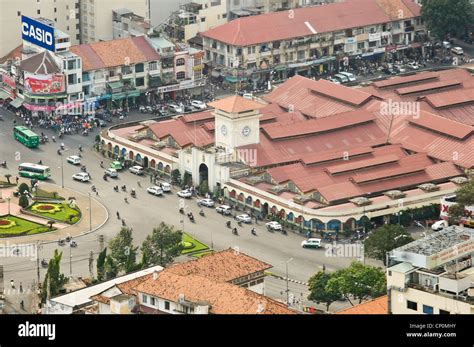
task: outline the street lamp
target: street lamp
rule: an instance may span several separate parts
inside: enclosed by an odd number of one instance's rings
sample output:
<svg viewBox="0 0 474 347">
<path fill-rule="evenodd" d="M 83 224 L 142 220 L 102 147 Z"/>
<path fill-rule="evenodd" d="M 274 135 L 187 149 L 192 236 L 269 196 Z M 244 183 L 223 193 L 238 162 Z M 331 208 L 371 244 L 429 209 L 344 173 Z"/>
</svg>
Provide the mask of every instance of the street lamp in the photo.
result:
<svg viewBox="0 0 474 347">
<path fill-rule="evenodd" d="M 289 263 L 295 259 L 291 258 L 286 261 L 286 294 L 287 299 L 286 301 L 288 306 L 289 302 L 289 289 L 288 266 Z"/>
<path fill-rule="evenodd" d="M 61 186 L 64 190 L 64 173 L 63 156 L 63 152 L 68 150 L 66 148 L 65 150 L 58 152 L 60 153 L 61 161 L 61 168 L 60 166 L 61 172 Z"/>
<path fill-rule="evenodd" d="M 92 216 L 91 199 L 91 194 L 89 191 L 88 195 L 89 205 L 89 231 L 92 231 Z"/>
<path fill-rule="evenodd" d="M 9 196 L 8 198 L 7 196 L 8 208 L 8 215 L 10 215 L 11 214 L 10 209 L 11 196 Z"/>
</svg>

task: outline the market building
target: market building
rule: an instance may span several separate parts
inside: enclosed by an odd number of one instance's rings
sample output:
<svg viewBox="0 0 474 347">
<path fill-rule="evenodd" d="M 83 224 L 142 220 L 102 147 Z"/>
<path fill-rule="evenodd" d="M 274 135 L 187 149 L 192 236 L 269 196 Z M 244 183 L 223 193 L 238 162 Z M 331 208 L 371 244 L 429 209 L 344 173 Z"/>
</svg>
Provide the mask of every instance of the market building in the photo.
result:
<svg viewBox="0 0 474 347">
<path fill-rule="evenodd" d="M 211 191 L 255 215 L 274 216 L 304 229 L 336 231 L 357 228 L 370 219 L 384 224 L 394 214 L 409 208 L 414 209 L 439 203 L 441 198 L 454 193 L 463 183 L 474 167 L 474 127 L 468 110 L 474 103 L 471 95 L 474 79 L 464 68 L 437 72 L 427 72 L 375 82 L 371 86 L 363 88 L 349 88 L 322 79 L 317 81 L 299 76 L 293 77 L 260 100 L 249 100 L 236 95 L 210 104 L 214 110 L 176 117 L 172 120 L 139 122 L 122 127 L 114 127 L 102 133 L 102 148 L 112 155 L 168 176 L 174 169 L 190 174 L 196 187 L 206 180 Z M 413 108 L 404 108 L 404 102 Z"/>
<path fill-rule="evenodd" d="M 345 2 L 295 9 L 290 12 L 278 12 L 255 16 L 239 18 L 202 33 L 206 64 L 216 71 L 213 76 L 218 77 L 229 83 L 249 83 L 255 86 L 272 81 L 284 80 L 294 75 L 315 76 L 325 72 L 339 71 L 358 64 L 358 60 L 381 61 L 387 57 L 402 55 L 405 50 L 418 49 L 422 55 L 426 31 L 420 16 L 420 6 L 410 0 L 349 0 Z"/>
</svg>

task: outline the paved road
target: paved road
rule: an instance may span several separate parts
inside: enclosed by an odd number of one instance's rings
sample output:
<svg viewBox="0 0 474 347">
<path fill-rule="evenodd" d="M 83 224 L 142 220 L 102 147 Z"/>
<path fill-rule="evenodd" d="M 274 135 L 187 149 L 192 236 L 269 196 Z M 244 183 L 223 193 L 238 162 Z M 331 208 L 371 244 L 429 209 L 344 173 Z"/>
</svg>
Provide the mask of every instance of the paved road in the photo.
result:
<svg viewBox="0 0 474 347">
<path fill-rule="evenodd" d="M 292 233 L 286 236 L 279 233 L 268 233 L 261 222 L 256 226 L 258 236 L 252 236 L 250 232 L 251 226 L 239 227 L 240 236 L 234 236 L 225 226 L 225 222 L 231 217 L 224 217 L 218 214 L 212 209 L 205 209 L 206 217 L 199 217 L 197 203 L 193 200 L 186 200 L 187 207 L 194 213 L 197 222 L 193 225 L 189 220 L 178 213 L 179 199 L 174 193 L 163 197 L 155 197 L 147 194 L 145 190 L 149 183 L 147 178 L 135 176 L 129 173 L 124 173 L 116 180 L 102 181 L 103 170 L 99 166 L 100 161 L 108 162 L 92 149 L 92 143 L 97 132 L 87 137 L 79 135 L 70 136 L 63 139 L 67 149 L 66 155 L 76 154 L 79 144 L 84 147 L 83 162 L 91 173 L 93 179 L 91 184 L 84 184 L 72 181 L 71 176 L 79 170 L 68 163 L 64 165 L 65 187 L 87 194 L 90 190 L 93 183 L 98 189 L 97 200 L 106 206 L 111 217 L 101 230 L 77 239 L 79 247 L 72 250 L 63 247 L 62 271 L 69 275 L 71 267 L 73 276 L 89 276 L 89 254 L 92 249 L 96 256 L 100 249 L 98 235 L 104 235 L 106 242 L 116 235 L 122 224 L 115 216 L 118 210 L 126 222 L 134 231 L 134 241 L 139 246 L 153 228 L 161 222 L 169 223 L 180 229 L 184 226 L 184 230 L 193 236 L 217 250 L 233 247 L 238 247 L 241 251 L 273 265 L 272 273 L 284 276 L 286 271 L 285 262 L 291 258 L 295 259 L 289 265 L 289 278 L 306 282 L 310 276 L 325 266 L 330 271 L 348 266 L 355 258 L 325 257 L 325 250 L 306 250 L 299 247 L 303 237 Z M 60 157 L 56 154 L 58 143 L 49 143 L 35 150 L 31 150 L 14 141 L 11 136 L 12 116 L 2 111 L 5 121 L 0 124 L 0 160 L 6 160 L 10 170 L 0 169 L 0 177 L 8 172 L 16 176 L 16 167 L 19 162 L 37 162 L 41 159 L 44 164 L 52 168 L 52 182 L 61 185 Z M 12 279 L 17 283 L 22 282 L 25 287 L 31 285 L 36 277 L 36 261 L 32 258 L 15 258 L 2 259 L 5 272 L 5 283 Z M 125 193 L 115 193 L 112 186 L 124 184 L 137 190 L 138 199 L 133 199 Z M 40 258 L 49 259 L 59 246 L 55 244 L 44 244 L 40 250 Z M 132 119 L 148 118 L 148 115 L 132 115 Z M 15 161 L 15 153 L 20 154 L 19 160 Z M 51 139 L 52 133 L 44 131 Z M 129 205 L 123 200 L 128 197 Z M 40 269 L 42 278 L 45 270 Z M 137 185 L 140 180 L 142 188 Z M 373 264 L 382 265 L 378 261 Z"/>
</svg>

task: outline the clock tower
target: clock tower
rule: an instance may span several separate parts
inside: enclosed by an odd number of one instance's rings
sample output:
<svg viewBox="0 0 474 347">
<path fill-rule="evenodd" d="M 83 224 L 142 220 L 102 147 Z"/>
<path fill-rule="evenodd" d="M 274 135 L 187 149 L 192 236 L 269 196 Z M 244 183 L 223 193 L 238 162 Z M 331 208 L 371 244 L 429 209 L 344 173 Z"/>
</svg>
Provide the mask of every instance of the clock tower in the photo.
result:
<svg viewBox="0 0 474 347">
<path fill-rule="evenodd" d="M 229 153 L 239 147 L 259 143 L 260 127 L 260 108 L 266 106 L 261 103 L 236 95 L 208 104 L 214 108 L 215 124 L 215 142 L 216 146 L 224 147 Z"/>
</svg>

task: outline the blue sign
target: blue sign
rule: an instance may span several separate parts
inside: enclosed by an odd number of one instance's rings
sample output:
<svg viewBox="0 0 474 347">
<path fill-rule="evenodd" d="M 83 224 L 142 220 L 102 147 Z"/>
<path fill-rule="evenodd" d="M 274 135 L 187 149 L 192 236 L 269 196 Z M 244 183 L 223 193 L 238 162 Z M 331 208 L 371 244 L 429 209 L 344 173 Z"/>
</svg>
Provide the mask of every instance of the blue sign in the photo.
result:
<svg viewBox="0 0 474 347">
<path fill-rule="evenodd" d="M 53 52 L 55 51 L 55 46 L 54 29 L 55 28 L 25 16 L 22 16 L 22 39 L 41 47 Z"/>
</svg>

